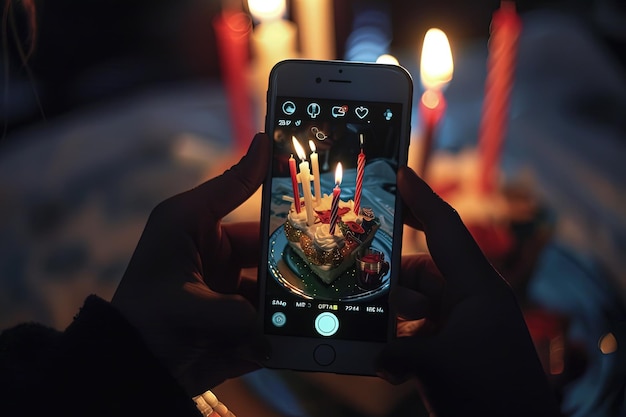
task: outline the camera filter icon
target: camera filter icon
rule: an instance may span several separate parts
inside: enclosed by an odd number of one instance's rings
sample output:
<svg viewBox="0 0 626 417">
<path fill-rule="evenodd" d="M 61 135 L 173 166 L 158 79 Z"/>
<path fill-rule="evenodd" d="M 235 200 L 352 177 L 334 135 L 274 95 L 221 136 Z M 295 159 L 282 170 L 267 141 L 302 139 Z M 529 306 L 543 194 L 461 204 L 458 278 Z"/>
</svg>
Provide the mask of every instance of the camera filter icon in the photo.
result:
<svg viewBox="0 0 626 417">
<path fill-rule="evenodd" d="M 368 107 L 360 106 L 356 108 L 355 109 L 355 113 L 359 119 L 363 119 L 368 115 L 369 111 Z"/>
<path fill-rule="evenodd" d="M 321 111 L 321 107 L 318 103 L 312 102 L 307 107 L 307 112 L 311 118 L 315 118 L 319 115 Z"/>
<path fill-rule="evenodd" d="M 287 101 L 283 103 L 282 107 L 282 111 L 287 115 L 292 115 L 296 110 L 296 104 L 291 101 Z"/>
<path fill-rule="evenodd" d="M 284 313 L 280 312 L 277 312 L 272 315 L 272 322 L 275 327 L 282 327 L 285 325 L 286 321 L 286 317 Z"/>
</svg>

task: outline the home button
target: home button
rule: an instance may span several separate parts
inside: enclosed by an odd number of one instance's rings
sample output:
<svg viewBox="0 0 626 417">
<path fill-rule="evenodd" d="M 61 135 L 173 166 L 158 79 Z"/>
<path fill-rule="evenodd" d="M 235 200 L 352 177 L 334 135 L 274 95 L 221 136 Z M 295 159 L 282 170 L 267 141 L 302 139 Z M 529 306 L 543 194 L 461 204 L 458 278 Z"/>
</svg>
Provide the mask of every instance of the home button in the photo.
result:
<svg viewBox="0 0 626 417">
<path fill-rule="evenodd" d="M 333 363 L 336 356 L 335 351 L 333 347 L 327 344 L 321 344 L 315 348 L 313 355 L 314 355 L 314 359 L 319 365 L 323 366 L 327 366 Z"/>
</svg>

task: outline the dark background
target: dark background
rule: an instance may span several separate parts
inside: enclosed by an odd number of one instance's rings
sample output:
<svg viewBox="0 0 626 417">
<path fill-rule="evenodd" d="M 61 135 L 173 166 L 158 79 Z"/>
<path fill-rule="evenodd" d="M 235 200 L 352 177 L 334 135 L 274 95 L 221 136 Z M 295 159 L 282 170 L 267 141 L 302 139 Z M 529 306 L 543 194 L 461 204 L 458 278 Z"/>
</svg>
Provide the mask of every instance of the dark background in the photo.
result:
<svg viewBox="0 0 626 417">
<path fill-rule="evenodd" d="M 26 66 L 22 64 L 15 45 L 18 40 L 23 44 L 28 38 L 25 14 L 17 1 L 8 19 L 9 25 L 4 30 L 7 48 L 3 47 L 2 66 L 0 73 L 4 76 L 2 105 L 0 116 L 8 129 L 65 113 L 75 107 L 101 100 L 107 100 L 151 86 L 185 79 L 221 77 L 211 20 L 221 9 L 221 3 L 214 0 L 92 0 L 88 1 L 72 0 L 38 1 L 36 3 L 38 28 L 35 49 Z M 343 58 L 354 15 L 360 10 L 371 8 L 383 10 L 393 22 L 391 33 L 391 50 L 418 50 L 421 38 L 429 27 L 442 27 L 457 43 L 488 37 L 492 13 L 499 5 L 499 1 L 412 1 L 353 0 L 335 2 L 337 58 Z M 621 18 L 626 14 L 626 2 L 618 0 L 584 0 L 556 1 L 529 0 L 516 2 L 519 13 L 542 8 L 559 10 L 581 17 L 623 63 L 626 35 L 609 29 L 600 10 L 604 4 L 610 4 Z"/>
</svg>

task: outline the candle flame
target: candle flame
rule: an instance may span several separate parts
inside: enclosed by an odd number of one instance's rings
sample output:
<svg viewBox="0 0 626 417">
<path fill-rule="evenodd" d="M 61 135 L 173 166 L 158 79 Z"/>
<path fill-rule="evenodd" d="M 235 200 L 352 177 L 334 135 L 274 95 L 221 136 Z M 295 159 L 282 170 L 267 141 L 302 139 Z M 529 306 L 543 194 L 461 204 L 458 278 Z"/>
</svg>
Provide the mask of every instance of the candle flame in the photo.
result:
<svg viewBox="0 0 626 417">
<path fill-rule="evenodd" d="M 399 65 L 399 62 L 397 58 L 392 55 L 388 54 L 382 54 L 376 59 L 376 63 L 387 64 L 395 65 Z"/>
<path fill-rule="evenodd" d="M 422 102 L 424 106 L 430 109 L 435 109 L 439 106 L 441 94 L 436 92 L 432 90 L 426 90 L 423 94 L 421 98 L 421 102 Z"/>
<path fill-rule="evenodd" d="M 295 137 L 296 136 L 292 136 L 292 139 L 293 143 L 296 153 L 301 161 L 305 161 L 306 159 L 306 154 L 302 146 Z"/>
<path fill-rule="evenodd" d="M 421 57 L 420 70 L 421 82 L 426 89 L 442 89 L 451 81 L 454 68 L 451 51 L 448 39 L 446 35 L 442 30 L 435 28 L 430 28 L 426 34 L 424 40 Z"/>
<path fill-rule="evenodd" d="M 342 181 L 342 164 L 339 162 L 337 165 L 335 173 L 335 181 L 336 185 L 340 185 Z"/>
<path fill-rule="evenodd" d="M 286 0 L 248 0 L 248 7 L 251 14 L 254 18 L 263 21 L 275 20 L 280 18 L 286 13 Z"/>
<path fill-rule="evenodd" d="M 310 148 L 313 153 L 316 152 L 316 147 L 313 141 L 311 140 L 309 140 L 309 144 Z"/>
</svg>

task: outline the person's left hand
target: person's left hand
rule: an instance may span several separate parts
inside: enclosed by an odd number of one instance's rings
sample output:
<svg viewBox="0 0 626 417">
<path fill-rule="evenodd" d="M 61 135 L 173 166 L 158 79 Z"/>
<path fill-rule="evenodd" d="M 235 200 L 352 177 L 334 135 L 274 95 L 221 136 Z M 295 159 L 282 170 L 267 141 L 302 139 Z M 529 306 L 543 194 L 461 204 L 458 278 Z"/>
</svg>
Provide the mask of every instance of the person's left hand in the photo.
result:
<svg viewBox="0 0 626 417">
<path fill-rule="evenodd" d="M 148 346 L 192 397 L 230 378 L 237 377 L 260 367 L 251 357 L 263 357 L 263 339 L 255 332 L 256 313 L 253 296 L 246 298 L 240 275 L 242 268 L 258 267 L 259 241 L 259 222 L 243 223 L 221 223 L 222 218 L 244 202 L 256 191 L 264 179 L 269 165 L 270 141 L 266 135 L 257 133 L 248 151 L 241 161 L 223 174 L 191 190 L 165 200 L 153 210 L 112 302 L 140 332 Z"/>
</svg>

